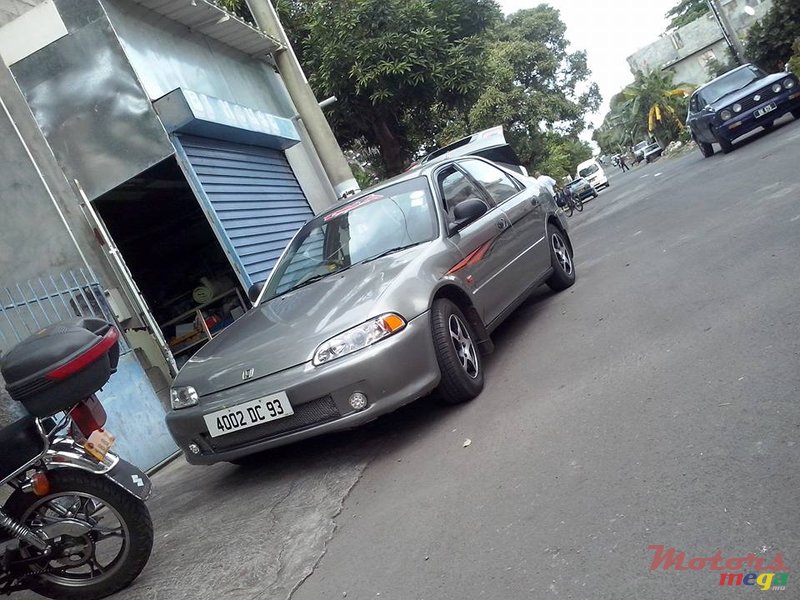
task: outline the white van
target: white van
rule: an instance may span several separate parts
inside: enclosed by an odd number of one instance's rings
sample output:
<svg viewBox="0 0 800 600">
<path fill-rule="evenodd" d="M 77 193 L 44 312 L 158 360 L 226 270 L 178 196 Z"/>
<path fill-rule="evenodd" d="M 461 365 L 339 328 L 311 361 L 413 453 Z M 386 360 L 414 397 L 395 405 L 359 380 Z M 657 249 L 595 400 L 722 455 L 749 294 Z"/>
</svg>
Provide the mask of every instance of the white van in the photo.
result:
<svg viewBox="0 0 800 600">
<path fill-rule="evenodd" d="M 587 180 L 595 189 L 599 189 L 603 187 L 608 187 L 610 184 L 601 165 L 594 159 L 590 159 L 579 164 L 576 173 L 576 177 L 581 177 Z"/>
</svg>

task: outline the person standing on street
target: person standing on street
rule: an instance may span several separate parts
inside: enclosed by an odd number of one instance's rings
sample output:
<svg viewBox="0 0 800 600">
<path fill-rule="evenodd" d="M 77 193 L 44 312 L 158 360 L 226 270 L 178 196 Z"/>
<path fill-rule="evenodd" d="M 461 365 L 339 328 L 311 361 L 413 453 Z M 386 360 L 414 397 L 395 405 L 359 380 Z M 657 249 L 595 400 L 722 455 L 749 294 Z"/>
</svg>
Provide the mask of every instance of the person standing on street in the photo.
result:
<svg viewBox="0 0 800 600">
<path fill-rule="evenodd" d="M 626 164 L 625 159 L 625 155 L 620 153 L 619 158 L 619 164 L 623 173 L 626 170 L 630 170 L 630 167 Z"/>
</svg>

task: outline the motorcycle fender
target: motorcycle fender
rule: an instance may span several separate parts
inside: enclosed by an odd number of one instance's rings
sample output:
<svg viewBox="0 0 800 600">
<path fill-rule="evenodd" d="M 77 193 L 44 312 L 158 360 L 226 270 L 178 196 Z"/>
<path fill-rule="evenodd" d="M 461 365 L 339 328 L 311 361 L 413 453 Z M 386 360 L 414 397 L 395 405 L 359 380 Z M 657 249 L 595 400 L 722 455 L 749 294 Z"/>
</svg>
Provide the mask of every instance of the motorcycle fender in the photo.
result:
<svg viewBox="0 0 800 600">
<path fill-rule="evenodd" d="M 147 500 L 151 492 L 151 482 L 147 475 L 135 466 L 120 458 L 117 463 L 105 476 L 111 479 L 130 493 L 139 499 L 143 501 Z"/>
<path fill-rule="evenodd" d="M 76 468 L 109 478 L 134 496 L 144 501 L 149 497 L 151 490 L 151 483 L 147 475 L 133 465 L 114 454 L 109 452 L 102 461 L 98 461 L 92 456 L 79 444 L 70 439 L 59 439 L 52 443 L 44 458 L 48 469 L 69 468 Z"/>
</svg>

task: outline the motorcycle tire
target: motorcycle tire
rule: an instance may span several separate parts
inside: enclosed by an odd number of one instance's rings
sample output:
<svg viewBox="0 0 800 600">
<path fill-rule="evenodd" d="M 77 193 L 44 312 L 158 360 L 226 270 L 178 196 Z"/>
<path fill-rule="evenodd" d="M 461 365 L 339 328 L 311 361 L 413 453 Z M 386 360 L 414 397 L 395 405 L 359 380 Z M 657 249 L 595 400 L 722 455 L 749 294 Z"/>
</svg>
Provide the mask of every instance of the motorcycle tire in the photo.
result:
<svg viewBox="0 0 800 600">
<path fill-rule="evenodd" d="M 584 204 L 582 199 L 578 198 L 576 198 L 574 202 L 576 208 L 578 212 L 582 212 L 584 207 Z"/>
<path fill-rule="evenodd" d="M 59 544 L 72 544 L 64 547 L 62 555 L 58 556 L 58 546 L 53 554 L 32 566 L 30 575 L 26 580 L 27 585 L 36 593 L 55 600 L 95 600 L 109 596 L 128 586 L 140 573 L 149 559 L 153 542 L 153 529 L 150 515 L 145 503 L 105 477 L 74 469 L 48 471 L 49 493 L 42 497 L 18 490 L 11 495 L 4 507 L 7 513 L 35 530 L 37 516 L 55 501 L 62 511 L 65 506 L 77 507 L 78 511 L 73 518 L 87 522 L 94 521 L 92 529 L 80 537 L 61 536 Z M 96 553 L 99 543 L 112 538 L 122 538 L 119 554 L 107 565 L 100 566 Z M 81 514 L 81 499 L 86 499 L 84 510 L 88 511 L 89 500 L 96 505 L 97 500 L 103 507 L 91 513 Z M 24 558 L 36 557 L 37 551 L 21 543 L 20 551 Z M 108 530 L 101 522 L 109 515 L 120 523 L 118 527 Z M 109 531 L 119 530 L 119 535 L 108 533 L 101 539 L 102 529 Z M 42 565 L 52 571 L 42 573 Z M 78 568 L 78 573 L 68 571 Z M 62 563 L 72 561 L 68 566 Z"/>
</svg>

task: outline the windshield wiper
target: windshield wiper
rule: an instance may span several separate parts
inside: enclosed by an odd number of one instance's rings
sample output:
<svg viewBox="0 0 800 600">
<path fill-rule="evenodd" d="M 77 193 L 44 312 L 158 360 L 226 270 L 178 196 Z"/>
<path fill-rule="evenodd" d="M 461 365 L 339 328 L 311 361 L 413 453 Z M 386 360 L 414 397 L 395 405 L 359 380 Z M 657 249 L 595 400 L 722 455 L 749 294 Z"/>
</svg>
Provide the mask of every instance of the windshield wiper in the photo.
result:
<svg viewBox="0 0 800 600">
<path fill-rule="evenodd" d="M 374 261 L 383 257 L 409 248 L 421 244 L 425 242 L 414 242 L 409 244 L 408 244 L 391 248 L 376 255 L 362 260 L 355 264 L 363 264 Z"/>
</svg>

